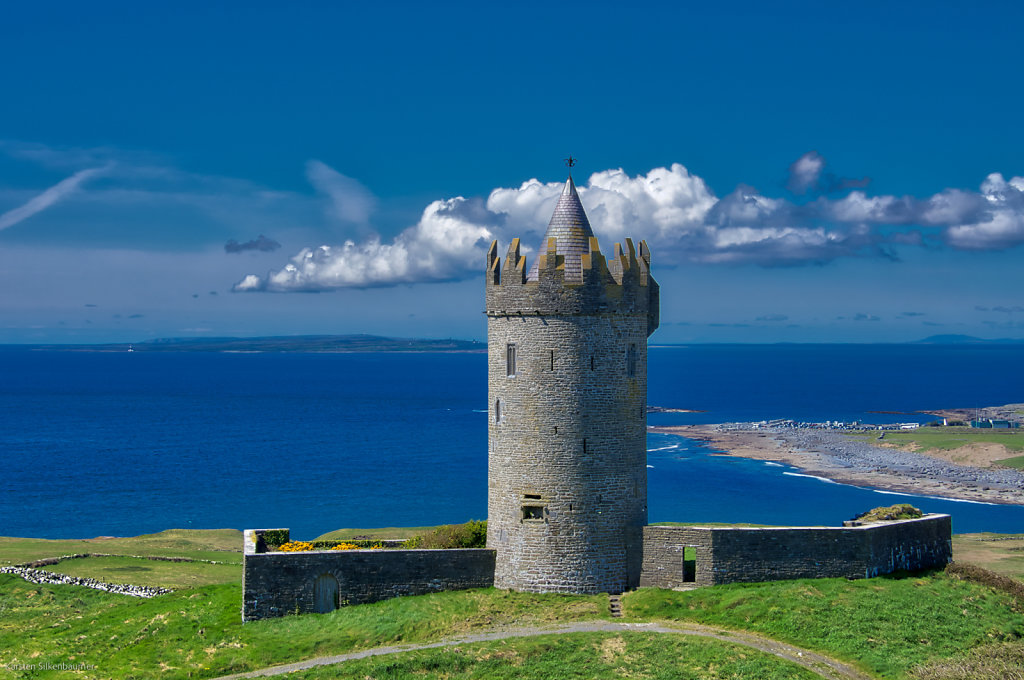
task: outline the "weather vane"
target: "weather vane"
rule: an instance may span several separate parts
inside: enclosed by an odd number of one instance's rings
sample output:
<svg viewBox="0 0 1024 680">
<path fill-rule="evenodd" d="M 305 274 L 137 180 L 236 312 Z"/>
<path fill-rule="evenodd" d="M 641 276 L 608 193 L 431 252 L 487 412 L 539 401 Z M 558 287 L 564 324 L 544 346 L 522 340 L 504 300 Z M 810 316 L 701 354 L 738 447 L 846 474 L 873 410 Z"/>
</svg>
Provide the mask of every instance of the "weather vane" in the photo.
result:
<svg viewBox="0 0 1024 680">
<path fill-rule="evenodd" d="M 569 169 L 573 168 L 576 163 L 578 159 L 575 158 L 570 155 L 568 158 L 564 159 L 565 164 Z"/>
</svg>

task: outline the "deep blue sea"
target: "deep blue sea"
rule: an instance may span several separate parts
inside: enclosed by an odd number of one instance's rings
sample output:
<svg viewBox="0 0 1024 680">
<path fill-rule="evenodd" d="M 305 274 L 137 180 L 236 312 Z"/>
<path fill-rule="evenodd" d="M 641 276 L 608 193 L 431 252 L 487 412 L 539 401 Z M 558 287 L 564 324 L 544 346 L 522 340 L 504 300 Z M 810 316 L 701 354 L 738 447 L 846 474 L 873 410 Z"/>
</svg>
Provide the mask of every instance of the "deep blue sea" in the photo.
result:
<svg viewBox="0 0 1024 680">
<path fill-rule="evenodd" d="M 482 354 L 333 354 L 111 353 L 40 351 L 0 347 L 0 535 L 60 538 L 142 534 L 170 528 L 291 527 L 294 537 L 308 539 L 337 528 L 430 525 L 486 517 L 486 357 Z M 1023 401 L 1024 345 L 699 345 L 650 349 L 649 404 L 704 412 L 652 414 L 648 422 L 659 425 L 779 418 L 884 422 L 931 419 L 912 412 L 936 408 L 993 405 Z M 870 507 L 906 500 L 926 510 L 952 513 L 955 531 L 1024 532 L 1024 507 L 901 497 L 800 476 L 790 467 L 714 455 L 705 447 L 677 436 L 649 435 L 649 520 L 752 522 L 770 524 L 837 524 Z M 901 411 L 912 415 L 876 415 L 869 411 Z"/>
</svg>

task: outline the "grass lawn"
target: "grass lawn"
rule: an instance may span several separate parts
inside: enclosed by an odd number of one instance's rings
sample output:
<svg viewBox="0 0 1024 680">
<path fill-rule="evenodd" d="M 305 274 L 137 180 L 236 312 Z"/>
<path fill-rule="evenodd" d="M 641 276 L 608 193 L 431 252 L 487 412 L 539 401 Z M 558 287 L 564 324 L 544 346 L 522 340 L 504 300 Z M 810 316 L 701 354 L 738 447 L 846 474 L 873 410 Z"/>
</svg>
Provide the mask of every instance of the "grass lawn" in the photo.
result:
<svg viewBox="0 0 1024 680">
<path fill-rule="evenodd" d="M 1002 459 L 997 462 L 1001 465 L 1018 469 L 1024 469 L 1024 456 L 1017 456 L 1012 458 Z"/>
<path fill-rule="evenodd" d="M 607 597 L 520 594 L 491 589 L 433 594 L 344 608 L 326 615 L 291 616 L 241 625 L 241 570 L 236 564 L 176 563 L 124 557 L 91 557 L 63 562 L 48 569 L 110 581 L 175 587 L 177 592 L 146 600 L 77 587 L 30 584 L 14 576 L 0 575 L 0 680 L 22 676 L 4 667 L 12 663 L 87 663 L 97 667 L 74 678 L 204 678 L 304 659 L 399 643 L 427 642 L 492 629 L 609 618 Z M 685 621 L 754 632 L 833 656 L 885 678 L 904 678 L 916 664 L 926 663 L 932 671 L 921 678 L 955 678 L 943 664 L 959 666 L 990 648 L 1012 660 L 1024 647 L 1024 604 L 985 586 L 936 573 L 862 580 L 823 579 L 720 586 L 684 592 L 645 589 L 623 596 L 625 621 Z M 802 677 L 803 670 L 749 650 L 735 650 L 724 643 L 666 636 L 590 633 L 572 637 L 553 636 L 469 645 L 458 651 L 433 650 L 345 664 L 342 677 L 504 677 L 592 677 L 750 677 Z M 170 532 L 117 541 L 126 554 L 215 555 L 223 560 L 241 556 L 224 549 L 241 547 L 239 532 Z M 1020 578 L 1024 573 L 1024 536 L 977 534 L 954 537 L 954 556 Z M 0 538 L 0 562 L 19 562 L 73 552 L 113 552 L 87 542 Z M 68 678 L 66 670 L 38 671 L 33 678 Z M 336 670 L 322 669 L 291 677 L 337 677 Z M 717 676 L 706 670 L 713 663 Z"/>
<path fill-rule="evenodd" d="M 960 427 L 922 427 L 915 430 L 897 431 L 886 431 L 882 442 L 904 446 L 915 444 L 922 450 L 953 450 L 971 443 L 996 443 L 1005 446 L 1007 450 L 1013 452 L 1024 451 L 1024 429 L 1009 429 L 1003 430 Z M 875 439 L 879 433 L 873 431 L 852 433 L 850 435 Z"/>
<path fill-rule="evenodd" d="M 954 559 L 959 562 L 969 562 L 1004 575 L 1024 580 L 1024 534 L 1002 534 L 980 533 L 978 534 L 957 534 L 953 536 L 953 549 Z"/>
<path fill-rule="evenodd" d="M 126 555 L 182 557 L 230 562 L 241 564 L 242 532 L 233 529 L 213 530 L 195 530 L 173 529 L 154 534 L 123 538 L 63 539 L 56 540 L 12 537 L 0 537 L 0 565 L 18 564 L 40 559 L 70 554 L 93 553 Z"/>
<path fill-rule="evenodd" d="M 457 592 L 396 599 L 369 605 L 347 607 L 326 615 L 291 616 L 241 625 L 241 592 L 238 584 L 217 585 L 179 591 L 150 599 L 140 599 L 70 586 L 34 585 L 12 576 L 0 574 L 0 679 L 18 677 L 3 666 L 13 663 L 86 663 L 97 666 L 94 674 L 81 676 L 100 678 L 208 677 L 307 658 L 396 643 L 431 640 L 487 628 L 608 618 L 606 596 L 530 595 L 491 590 Z M 32 677 L 47 678 L 67 677 L 58 671 L 43 671 Z"/>
<path fill-rule="evenodd" d="M 963 654 L 976 645 L 1005 641 L 1019 642 L 1024 635 L 1024 614 L 1010 596 L 937 573 L 928 576 L 900 578 L 888 577 L 850 581 L 835 579 L 798 580 L 759 584 L 733 584 L 684 592 L 644 589 L 623 596 L 624 611 L 629 618 L 680 620 L 751 631 L 857 663 L 868 671 L 886 677 L 901 677 L 916 664 Z"/>
<path fill-rule="evenodd" d="M 127 583 L 144 586 L 170 588 L 175 590 L 227 583 L 240 584 L 242 575 L 241 564 L 211 564 L 203 562 L 179 562 L 161 561 L 132 557 L 111 556 L 107 557 L 93 557 L 67 560 L 44 568 L 49 571 L 98 580 L 109 583 Z"/>
<path fill-rule="evenodd" d="M 519 594 L 491 589 L 433 594 L 344 608 L 329 614 L 297 616 L 240 624 L 241 593 L 237 584 L 206 586 L 144 600 L 67 586 L 40 586 L 0 574 L 0 665 L 40 661 L 93 664 L 96 678 L 206 677 L 395 643 L 430 641 L 491 628 L 609 618 L 606 597 Z M 1024 633 L 1024 615 L 1008 596 L 939 573 L 920 577 L 860 580 L 826 579 L 725 586 L 682 592 L 645 589 L 623 597 L 626 620 L 690 621 L 756 632 L 853 662 L 885 677 L 901 677 L 916 663 L 962 655 L 977 644 L 1019 640 Z M 40 678 L 57 678 L 61 671 L 39 673 Z M 14 673 L 0 668 L 0 678 L 14 678 Z M 645 663 L 647 652 L 637 652 L 638 663 Z M 587 640 L 583 650 L 593 648 L 594 640 Z"/>
<path fill-rule="evenodd" d="M 426 533 L 438 528 L 432 525 L 425 527 L 396 527 L 369 529 L 340 529 L 328 532 L 312 540 L 405 540 L 417 535 Z M 293 535 L 292 540 L 296 540 Z"/>
<path fill-rule="evenodd" d="M 639 633 L 581 633 L 465 645 L 458 647 L 407 652 L 397 655 L 349 661 L 340 666 L 326 667 L 287 675 L 297 680 L 320 680 L 330 678 L 400 678 L 433 677 L 455 680 L 559 680 L 563 679 L 606 680 L 625 678 L 643 678 L 653 680 L 699 680 L 707 678 L 754 678 L 768 680 L 819 678 L 816 674 L 795 664 L 755 650 L 714 640 Z"/>
</svg>

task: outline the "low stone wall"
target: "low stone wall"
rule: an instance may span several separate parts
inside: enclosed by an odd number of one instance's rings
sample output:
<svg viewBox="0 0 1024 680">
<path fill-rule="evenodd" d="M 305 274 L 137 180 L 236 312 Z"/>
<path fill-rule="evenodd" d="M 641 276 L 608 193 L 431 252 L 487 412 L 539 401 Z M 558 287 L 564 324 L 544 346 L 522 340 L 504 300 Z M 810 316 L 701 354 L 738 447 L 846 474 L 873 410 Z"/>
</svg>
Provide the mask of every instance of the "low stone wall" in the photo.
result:
<svg viewBox="0 0 1024 680">
<path fill-rule="evenodd" d="M 60 573 L 56 573 L 39 569 L 20 566 L 0 567 L 0 574 L 8 574 L 18 576 L 29 582 L 38 584 L 79 586 L 129 596 L 143 598 L 150 598 L 167 593 L 174 592 L 171 589 L 141 586 L 129 584 L 116 584 L 108 583 L 89 578 L 72 576 Z"/>
<path fill-rule="evenodd" d="M 929 515 L 924 518 L 850 527 L 784 527 L 780 528 L 686 527 L 649 526 L 644 529 L 644 560 L 640 586 L 674 588 L 688 585 L 708 585 L 736 582 L 755 582 L 801 578 L 839 577 L 854 578 L 871 577 L 899 570 L 914 570 L 944 566 L 952 558 L 950 517 L 946 515 Z M 697 551 L 693 577 L 684 577 L 684 549 L 690 545 Z"/>
<path fill-rule="evenodd" d="M 407 595 L 493 586 L 495 553 L 487 549 L 425 550 L 368 550 L 318 551 L 289 553 L 257 551 L 261 531 L 246 530 L 243 563 L 243 622 L 293 613 L 325 612 L 346 604 L 361 604 Z"/>
<path fill-rule="evenodd" d="M 643 534 L 643 561 L 640 580 L 640 587 L 676 588 L 686 585 L 711 585 L 715 582 L 711 570 L 713 561 L 712 544 L 713 535 L 708 528 L 698 527 L 674 527 L 653 525 L 644 527 Z M 684 552 L 686 547 L 694 547 L 696 554 L 695 574 L 692 581 L 684 578 Z"/>
</svg>

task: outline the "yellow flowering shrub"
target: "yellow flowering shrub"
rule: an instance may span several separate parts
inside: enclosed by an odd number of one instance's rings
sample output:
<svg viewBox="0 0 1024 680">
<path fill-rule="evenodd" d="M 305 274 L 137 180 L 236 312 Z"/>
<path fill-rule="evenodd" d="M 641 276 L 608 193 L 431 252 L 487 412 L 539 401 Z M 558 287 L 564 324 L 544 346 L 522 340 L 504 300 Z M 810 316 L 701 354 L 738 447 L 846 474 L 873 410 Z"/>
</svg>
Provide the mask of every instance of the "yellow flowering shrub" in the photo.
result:
<svg viewBox="0 0 1024 680">
<path fill-rule="evenodd" d="M 351 543 L 342 542 L 330 549 L 333 550 L 352 550 L 359 549 L 359 546 Z"/>
<path fill-rule="evenodd" d="M 323 541 L 314 542 L 302 541 L 291 541 L 280 546 L 276 550 L 280 552 L 301 552 L 328 549 Z M 349 542 L 341 542 L 329 548 L 331 550 L 350 550 L 367 549 L 365 547 Z M 376 543 L 368 547 L 368 549 L 375 550 L 382 549 L 386 546 L 380 543 Z"/>
<path fill-rule="evenodd" d="M 313 543 L 302 541 L 291 541 L 280 546 L 277 550 L 281 552 L 293 552 L 310 551 L 314 550 Z"/>
</svg>

